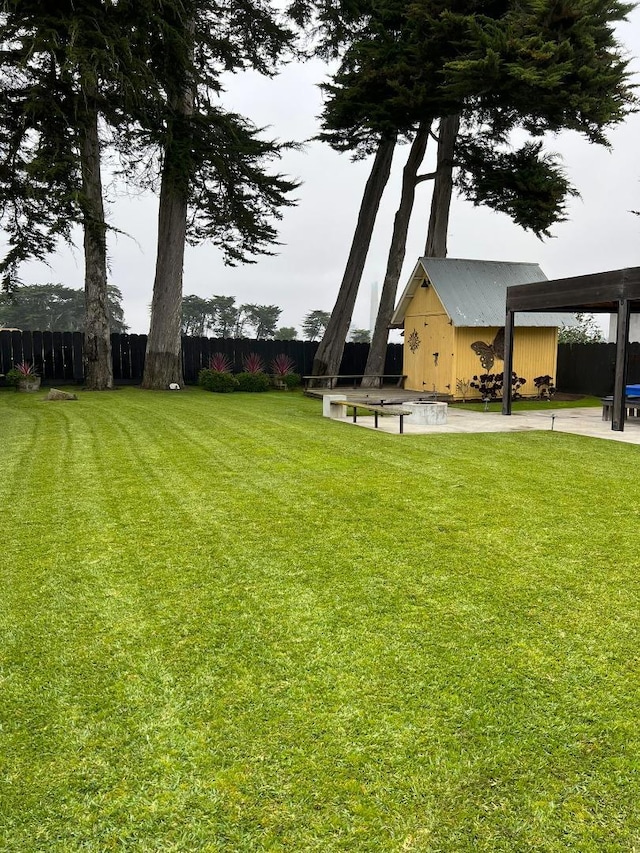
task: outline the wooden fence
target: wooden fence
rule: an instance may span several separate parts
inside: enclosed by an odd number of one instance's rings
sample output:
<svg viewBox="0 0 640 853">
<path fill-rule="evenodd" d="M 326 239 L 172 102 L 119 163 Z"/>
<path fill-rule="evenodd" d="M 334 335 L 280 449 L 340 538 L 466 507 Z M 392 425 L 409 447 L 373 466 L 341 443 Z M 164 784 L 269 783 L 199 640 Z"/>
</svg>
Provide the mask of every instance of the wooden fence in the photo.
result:
<svg viewBox="0 0 640 853">
<path fill-rule="evenodd" d="M 562 344 L 558 346 L 557 389 L 570 393 L 589 394 L 596 396 L 604 396 L 612 394 L 614 381 L 616 354 L 616 345 L 612 343 L 594 343 L 589 344 Z M 627 384 L 640 384 L 640 342 L 631 342 L 628 347 Z"/>
<path fill-rule="evenodd" d="M 0 331 L 0 374 L 4 374 L 16 364 L 24 360 L 35 364 L 45 384 L 80 384 L 84 381 L 83 358 L 83 335 L 79 332 L 56 332 Z M 216 352 L 223 352 L 232 361 L 234 372 L 243 371 L 243 357 L 254 352 L 260 355 L 267 369 L 274 358 L 281 353 L 289 355 L 295 363 L 295 370 L 303 375 L 310 373 L 318 343 L 306 341 L 287 341 L 182 337 L 183 374 L 186 384 L 196 384 L 199 369 L 208 365 L 209 359 Z M 143 374 L 147 335 L 111 334 L 114 380 L 118 384 L 140 384 Z M 346 343 L 340 373 L 349 374 L 363 373 L 368 352 L 368 344 Z M 402 344 L 389 344 L 384 372 L 391 374 L 402 374 Z"/>
<path fill-rule="evenodd" d="M 35 363 L 45 384 L 80 384 L 84 381 L 83 358 L 83 335 L 79 332 L 0 331 L 0 375 L 5 373 L 22 360 Z M 276 355 L 284 352 L 294 360 L 298 373 L 310 374 L 318 342 L 182 337 L 183 372 L 186 384 L 195 384 L 200 369 L 208 364 L 209 358 L 218 351 L 227 355 L 237 373 L 243 369 L 242 358 L 252 352 L 259 353 L 267 367 Z M 612 393 L 616 350 L 615 344 L 561 344 L 558 349 L 557 387 L 560 391 L 603 396 Z M 115 384 L 140 384 L 143 372 L 147 337 L 143 335 L 111 334 L 114 376 Z M 340 374 L 363 374 L 368 352 L 368 344 L 346 343 Z M 402 374 L 402 344 L 389 344 L 384 372 L 391 374 Z M 628 384 L 640 383 L 640 343 L 629 344 Z"/>
</svg>

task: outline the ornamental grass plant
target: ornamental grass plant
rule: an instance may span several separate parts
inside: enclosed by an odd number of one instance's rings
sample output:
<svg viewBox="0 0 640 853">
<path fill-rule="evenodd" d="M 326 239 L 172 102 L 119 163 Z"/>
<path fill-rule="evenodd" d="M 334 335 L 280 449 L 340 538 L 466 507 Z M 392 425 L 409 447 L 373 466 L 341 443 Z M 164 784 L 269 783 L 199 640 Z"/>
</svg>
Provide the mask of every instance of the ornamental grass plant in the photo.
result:
<svg viewBox="0 0 640 853">
<path fill-rule="evenodd" d="M 0 391 L 2 546 L 0 789 L 0 851 L 203 851 L 219 853 L 333 851 L 473 853 L 633 851 L 640 842 L 640 708 L 637 532 L 640 501 L 635 446 L 553 432 L 416 436 L 383 434 L 322 418 L 320 403 L 299 394 L 212 395 L 195 388 L 180 394 L 123 389 L 109 394 L 81 393 L 75 406 L 44 404 L 37 397 Z"/>
<path fill-rule="evenodd" d="M 252 352 L 243 357 L 243 364 L 244 370 L 234 375 L 238 383 L 238 390 L 245 392 L 264 392 L 270 390 L 271 382 L 269 377 L 264 371 L 264 362 L 261 356 L 254 352 Z"/>
</svg>

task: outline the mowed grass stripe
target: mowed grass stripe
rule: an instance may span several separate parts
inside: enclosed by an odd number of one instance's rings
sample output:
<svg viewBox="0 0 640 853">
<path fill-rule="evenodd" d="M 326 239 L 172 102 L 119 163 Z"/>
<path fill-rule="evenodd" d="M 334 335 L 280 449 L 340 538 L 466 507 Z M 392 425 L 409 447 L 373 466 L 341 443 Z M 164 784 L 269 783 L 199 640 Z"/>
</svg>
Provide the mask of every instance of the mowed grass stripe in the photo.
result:
<svg viewBox="0 0 640 853">
<path fill-rule="evenodd" d="M 4 612 L 4 671 L 5 849 L 14 850 L 559 850 L 623 850 L 637 839 L 637 585 L 632 538 L 637 490 L 632 472 L 633 448 L 554 434 L 412 438 L 380 435 L 321 420 L 318 403 L 290 395 L 154 395 L 131 390 L 83 396 L 76 409 L 7 401 L 17 415 L 36 417 L 43 437 L 32 456 L 35 475 L 24 499 L 37 513 L 53 507 L 60 525 L 34 547 L 22 527 L 12 549 L 10 606 Z M 79 502 L 86 529 L 63 521 Z M 618 554 L 611 549 L 612 525 L 620 542 Z M 20 434 L 12 451 L 23 452 Z"/>
</svg>

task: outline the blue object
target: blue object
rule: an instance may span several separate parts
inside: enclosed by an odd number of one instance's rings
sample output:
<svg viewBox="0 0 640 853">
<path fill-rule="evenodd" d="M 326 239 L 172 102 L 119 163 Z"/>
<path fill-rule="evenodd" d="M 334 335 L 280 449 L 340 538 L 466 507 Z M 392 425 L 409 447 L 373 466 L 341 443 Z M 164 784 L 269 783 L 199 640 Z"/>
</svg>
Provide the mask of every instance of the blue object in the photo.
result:
<svg viewBox="0 0 640 853">
<path fill-rule="evenodd" d="M 625 395 L 628 397 L 640 397 L 640 384 L 636 384 L 634 385 L 627 385 L 625 391 Z"/>
</svg>

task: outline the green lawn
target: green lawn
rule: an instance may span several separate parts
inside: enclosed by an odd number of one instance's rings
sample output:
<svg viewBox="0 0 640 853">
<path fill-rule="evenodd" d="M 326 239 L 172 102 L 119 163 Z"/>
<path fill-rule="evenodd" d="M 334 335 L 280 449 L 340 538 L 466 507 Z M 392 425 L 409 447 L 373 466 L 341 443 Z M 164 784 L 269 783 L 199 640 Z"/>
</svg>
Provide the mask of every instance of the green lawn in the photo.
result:
<svg viewBox="0 0 640 853">
<path fill-rule="evenodd" d="M 640 488 L 637 447 L 552 432 L 475 435 L 386 435 L 321 418 L 321 403 L 292 393 L 213 395 L 195 388 L 178 394 L 129 390 L 80 396 L 79 402 L 45 404 L 39 396 L 0 392 L 2 554 L 0 729 L 0 851 L 278 851 L 438 853 L 541 851 L 592 853 L 640 850 L 639 603 Z"/>
</svg>

